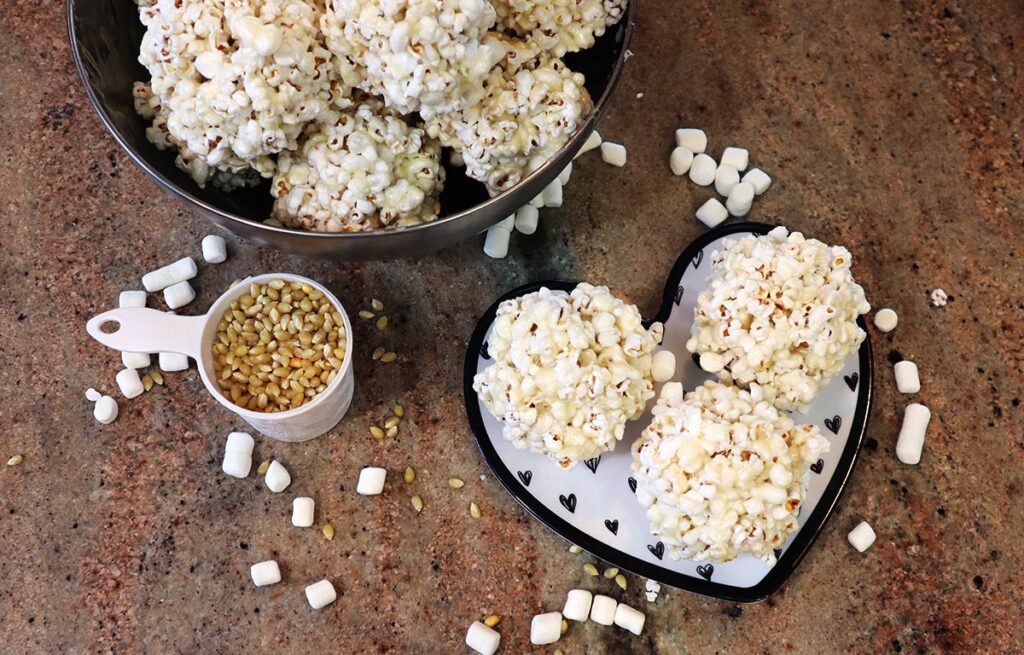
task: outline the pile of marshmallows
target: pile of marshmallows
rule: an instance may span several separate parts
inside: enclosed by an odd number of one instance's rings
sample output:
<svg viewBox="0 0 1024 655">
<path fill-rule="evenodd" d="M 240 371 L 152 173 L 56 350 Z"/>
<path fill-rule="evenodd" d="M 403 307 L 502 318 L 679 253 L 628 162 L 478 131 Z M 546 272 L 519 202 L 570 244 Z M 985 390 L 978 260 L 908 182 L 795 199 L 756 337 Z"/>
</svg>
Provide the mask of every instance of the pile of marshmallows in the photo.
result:
<svg viewBox="0 0 1024 655">
<path fill-rule="evenodd" d="M 582 622 L 588 619 L 600 625 L 607 626 L 614 624 L 639 636 L 644 628 L 645 615 L 637 610 L 608 596 L 597 594 L 581 589 L 569 590 L 563 610 L 539 614 L 532 618 L 530 640 L 533 645 L 546 645 L 558 642 L 563 632 L 563 619 Z M 480 655 L 494 655 L 500 643 L 500 634 L 480 621 L 476 621 L 470 627 L 466 636 L 466 644 Z"/>
</svg>

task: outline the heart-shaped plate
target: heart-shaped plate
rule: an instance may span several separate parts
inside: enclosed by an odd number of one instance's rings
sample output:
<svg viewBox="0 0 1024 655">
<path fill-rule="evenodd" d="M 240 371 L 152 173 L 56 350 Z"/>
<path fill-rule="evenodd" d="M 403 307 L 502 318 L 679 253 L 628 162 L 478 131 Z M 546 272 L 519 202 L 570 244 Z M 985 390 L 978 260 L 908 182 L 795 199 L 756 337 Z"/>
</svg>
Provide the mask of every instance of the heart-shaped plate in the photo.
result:
<svg viewBox="0 0 1024 655">
<path fill-rule="evenodd" d="M 777 561 L 773 567 L 747 554 L 725 563 L 670 559 L 663 544 L 651 535 L 644 510 L 634 496 L 636 483 L 631 476 L 631 445 L 651 419 L 650 412 L 627 426 L 624 438 L 613 451 L 587 461 L 566 473 L 544 455 L 516 449 L 502 437 L 502 424 L 484 408 L 472 386 L 474 375 L 491 364 L 486 344 L 499 303 L 544 288 L 569 293 L 577 284 L 566 280 L 532 283 L 511 291 L 496 301 L 480 320 L 469 343 L 465 364 L 464 392 L 468 418 L 485 460 L 511 495 L 553 531 L 611 565 L 664 584 L 713 597 L 740 602 L 758 602 L 775 592 L 798 566 L 837 503 L 858 455 L 870 409 L 872 376 L 870 343 L 866 337 L 857 356 L 851 356 L 842 371 L 822 390 L 806 414 L 788 413 L 798 423 L 817 423 L 831 446 L 830 452 L 812 465 L 806 480 L 807 494 L 798 519 L 800 526 L 777 553 Z M 660 311 L 651 321 L 663 321 L 665 328 L 663 347 L 674 352 L 677 362 L 676 379 L 688 392 L 711 377 L 700 369 L 686 350 L 697 296 L 705 288 L 713 251 L 721 249 L 723 238 L 766 233 L 775 226 L 750 222 L 730 224 L 705 233 L 685 249 L 669 274 Z M 862 317 L 857 322 L 867 331 Z"/>
</svg>

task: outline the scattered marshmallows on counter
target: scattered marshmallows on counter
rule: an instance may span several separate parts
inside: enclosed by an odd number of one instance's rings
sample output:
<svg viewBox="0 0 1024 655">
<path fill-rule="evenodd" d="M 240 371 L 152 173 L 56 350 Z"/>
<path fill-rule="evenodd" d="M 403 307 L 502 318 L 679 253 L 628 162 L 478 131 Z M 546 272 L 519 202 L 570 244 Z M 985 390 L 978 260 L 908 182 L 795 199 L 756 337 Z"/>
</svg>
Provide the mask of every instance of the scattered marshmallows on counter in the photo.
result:
<svg viewBox="0 0 1024 655">
<path fill-rule="evenodd" d="M 919 392 L 921 387 L 917 365 L 913 362 L 908 360 L 904 360 L 894 364 L 894 373 L 897 389 L 900 393 L 909 394 L 914 394 Z"/>
<path fill-rule="evenodd" d="M 561 629 L 562 617 L 561 613 L 556 611 L 537 615 L 533 617 L 531 624 L 530 640 L 533 645 L 545 645 L 557 642 L 561 636 Z"/>
<path fill-rule="evenodd" d="M 720 195 L 728 197 L 731 191 L 736 185 L 740 183 L 740 178 L 738 170 L 731 165 L 722 163 L 717 168 L 714 181 L 716 192 Z"/>
<path fill-rule="evenodd" d="M 753 168 L 744 175 L 741 181 L 751 184 L 756 195 L 761 195 L 771 186 L 772 180 L 765 172 L 758 168 Z"/>
<path fill-rule="evenodd" d="M 593 130 L 588 137 L 581 148 L 574 157 L 574 159 L 591 150 L 598 148 L 602 143 L 602 139 L 597 130 Z"/>
<path fill-rule="evenodd" d="M 672 150 L 670 157 L 670 168 L 673 174 L 677 176 L 685 175 L 690 169 L 694 159 L 694 152 L 687 148 L 682 146 L 678 146 Z"/>
<path fill-rule="evenodd" d="M 905 408 L 904 417 L 896 446 L 897 457 L 903 464 L 915 465 L 920 462 L 928 426 L 931 416 L 930 410 L 922 404 L 912 403 Z"/>
<path fill-rule="evenodd" d="M 619 603 L 616 608 L 614 616 L 614 624 L 638 636 L 641 634 L 645 621 L 645 615 L 639 611 L 623 603 Z"/>
<path fill-rule="evenodd" d="M 531 205 L 526 205 L 518 210 L 515 215 L 515 229 L 519 232 L 525 235 L 531 235 L 535 233 L 539 223 L 539 210 Z"/>
<path fill-rule="evenodd" d="M 865 521 L 861 521 L 848 535 L 848 541 L 857 551 L 863 553 L 872 546 L 876 539 L 876 534 L 870 525 Z"/>
<path fill-rule="evenodd" d="M 195 261 L 190 257 L 185 257 L 173 263 L 145 274 L 142 279 L 144 288 L 149 292 L 161 291 L 177 283 L 194 278 L 198 271 Z"/>
<path fill-rule="evenodd" d="M 465 641 L 466 645 L 476 652 L 480 655 L 493 655 L 497 650 L 500 643 L 500 634 L 480 621 L 475 621 L 470 627 L 467 633 Z"/>
<path fill-rule="evenodd" d="M 140 395 L 144 390 L 143 383 L 136 369 L 127 368 L 118 372 L 115 379 L 118 386 L 123 396 L 127 399 L 131 399 Z"/>
<path fill-rule="evenodd" d="M 250 567 L 250 572 L 252 580 L 255 586 L 260 587 L 276 584 L 281 581 L 281 575 L 278 563 L 274 560 L 267 560 L 255 564 Z"/>
<path fill-rule="evenodd" d="M 503 227 L 499 224 L 488 229 L 485 236 L 484 251 L 487 256 L 496 259 L 501 259 L 507 256 L 511 232 Z"/>
<path fill-rule="evenodd" d="M 159 368 L 165 372 L 174 372 L 187 370 L 189 365 L 188 360 L 188 356 L 180 353 L 160 352 L 158 358 Z"/>
<path fill-rule="evenodd" d="M 218 235 L 208 235 L 202 239 L 201 245 L 204 260 L 209 263 L 221 263 L 225 261 L 227 257 L 226 243 L 224 238 Z"/>
<path fill-rule="evenodd" d="M 357 484 L 356 490 L 358 494 L 370 496 L 381 494 L 385 485 L 386 475 L 386 469 L 378 467 L 364 467 L 360 472 Z"/>
<path fill-rule="evenodd" d="M 291 478 L 289 473 L 285 467 L 276 460 L 273 460 L 269 466 L 264 477 L 266 486 L 274 493 L 279 493 L 285 490 L 291 484 Z"/>
<path fill-rule="evenodd" d="M 874 319 L 874 324 L 881 332 L 886 333 L 890 332 L 895 329 L 898 323 L 898 315 L 894 310 L 887 308 L 883 308 L 876 313 Z"/>
<path fill-rule="evenodd" d="M 163 292 L 165 302 L 170 309 L 175 310 L 188 304 L 194 300 L 196 296 L 195 291 L 187 281 L 180 281 L 164 289 Z"/>
<path fill-rule="evenodd" d="M 235 478 L 243 479 L 248 476 L 252 465 L 252 453 L 254 449 L 255 441 L 249 434 L 242 432 L 233 432 L 228 435 L 225 445 L 225 451 L 222 466 L 223 472 Z"/>
<path fill-rule="evenodd" d="M 309 497 L 297 497 L 293 500 L 292 525 L 296 527 L 311 527 L 314 522 L 314 500 Z"/>
<path fill-rule="evenodd" d="M 680 128 L 675 131 L 675 140 L 677 146 L 686 148 L 695 154 L 705 153 L 707 145 L 707 136 L 702 130 L 691 128 Z"/>
<path fill-rule="evenodd" d="M 609 142 L 604 142 L 600 145 L 602 161 L 617 167 L 622 167 L 626 164 L 627 158 L 626 148 L 623 145 Z"/>
<path fill-rule="evenodd" d="M 714 182 L 717 169 L 717 165 L 713 158 L 706 154 L 701 153 L 695 156 L 689 170 L 689 177 L 692 182 L 700 186 L 706 186 L 710 185 Z"/>
<path fill-rule="evenodd" d="M 559 175 L 557 179 L 563 186 L 568 183 L 571 177 L 572 171 L 572 163 L 570 162 L 563 170 Z"/>
<path fill-rule="evenodd" d="M 150 354 L 142 353 L 121 352 L 121 357 L 123 365 L 128 369 L 142 369 L 150 366 L 151 362 Z"/>
<path fill-rule="evenodd" d="M 305 587 L 305 594 L 308 602 L 313 609 L 320 609 L 334 602 L 337 598 L 337 593 L 332 583 L 328 579 L 324 579 Z"/>
<path fill-rule="evenodd" d="M 128 290 L 120 292 L 118 304 L 119 308 L 144 307 L 146 306 L 146 291 L 140 290 Z"/>
<path fill-rule="evenodd" d="M 594 595 L 590 612 L 590 620 L 600 625 L 609 626 L 613 624 L 618 603 L 615 599 L 604 595 Z"/>
<path fill-rule="evenodd" d="M 747 215 L 751 209 L 753 200 L 755 195 L 753 187 L 750 183 L 746 183 L 740 182 L 732 187 L 728 194 L 726 202 L 726 207 L 730 215 L 737 217 L 742 217 Z"/>
<path fill-rule="evenodd" d="M 749 151 L 745 149 L 736 147 L 727 147 L 723 152 L 721 159 L 721 164 L 732 166 L 738 171 L 742 171 L 747 168 L 749 161 Z"/>
<path fill-rule="evenodd" d="M 710 228 L 716 227 L 724 221 L 728 216 L 728 211 L 724 205 L 716 198 L 710 198 L 696 211 L 696 218 Z"/>
<path fill-rule="evenodd" d="M 563 184 L 558 177 L 546 186 L 542 193 L 542 199 L 545 207 L 561 207 L 563 202 Z"/>
<path fill-rule="evenodd" d="M 561 614 L 567 619 L 579 622 L 586 621 L 589 616 L 593 599 L 593 595 L 591 591 L 580 589 L 573 589 L 568 592 L 566 602 Z"/>
<path fill-rule="evenodd" d="M 94 408 L 94 418 L 100 423 L 105 425 L 111 423 L 117 418 L 119 409 L 115 399 L 107 395 L 103 395 L 97 399 Z"/>
</svg>

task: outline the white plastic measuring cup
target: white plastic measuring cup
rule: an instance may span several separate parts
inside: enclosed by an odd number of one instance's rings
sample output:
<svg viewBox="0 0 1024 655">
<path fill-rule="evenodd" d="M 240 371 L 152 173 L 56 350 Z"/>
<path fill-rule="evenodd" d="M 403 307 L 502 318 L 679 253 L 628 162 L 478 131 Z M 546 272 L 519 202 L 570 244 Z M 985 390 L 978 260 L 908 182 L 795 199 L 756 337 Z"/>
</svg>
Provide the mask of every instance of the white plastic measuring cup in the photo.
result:
<svg viewBox="0 0 1024 655">
<path fill-rule="evenodd" d="M 119 351 L 148 353 L 171 352 L 184 354 L 196 360 L 203 383 L 214 398 L 263 434 L 282 441 L 295 442 L 307 441 L 327 432 L 339 422 L 349 408 L 354 393 L 354 376 L 352 364 L 353 340 L 349 317 L 339 300 L 323 286 L 307 278 L 292 274 L 275 273 L 246 278 L 220 296 L 204 316 L 183 316 L 148 308 L 122 308 L 111 310 L 91 318 L 86 325 L 87 332 L 102 344 Z M 276 279 L 305 283 L 322 292 L 343 317 L 346 336 L 346 350 L 342 368 L 325 390 L 298 408 L 276 413 L 253 411 L 235 405 L 218 387 L 214 370 L 212 347 L 218 322 L 232 301 L 249 292 L 250 283 L 265 283 Z M 111 327 L 117 325 L 116 331 L 106 332 L 100 327 Z"/>
</svg>

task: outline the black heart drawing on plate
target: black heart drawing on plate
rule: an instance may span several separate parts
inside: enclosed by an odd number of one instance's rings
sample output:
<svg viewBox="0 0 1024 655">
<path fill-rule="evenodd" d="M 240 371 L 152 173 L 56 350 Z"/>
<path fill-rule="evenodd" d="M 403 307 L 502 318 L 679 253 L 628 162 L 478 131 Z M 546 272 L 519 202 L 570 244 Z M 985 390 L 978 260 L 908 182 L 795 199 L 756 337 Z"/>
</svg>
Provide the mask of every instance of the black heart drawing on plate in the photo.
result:
<svg viewBox="0 0 1024 655">
<path fill-rule="evenodd" d="M 697 573 L 706 580 L 710 581 L 714 571 L 714 567 L 712 563 L 708 563 L 703 565 L 698 565 L 696 568 Z"/>
<path fill-rule="evenodd" d="M 532 479 L 532 471 L 527 470 L 525 471 L 518 471 L 517 475 L 524 486 L 528 487 Z"/>
<path fill-rule="evenodd" d="M 619 525 L 619 521 L 617 519 L 613 520 L 605 519 L 604 523 L 606 527 L 612 534 L 617 535 Z"/>
<path fill-rule="evenodd" d="M 817 474 L 821 474 L 825 462 L 821 459 L 819 459 L 809 467 L 811 471 Z"/>
<path fill-rule="evenodd" d="M 569 494 L 568 496 L 562 495 L 559 496 L 560 503 L 566 508 L 569 512 L 574 513 L 576 508 L 577 503 L 577 499 L 575 494 Z"/>
<path fill-rule="evenodd" d="M 677 289 L 674 298 L 674 302 L 676 306 L 680 305 L 684 292 L 684 288 L 681 284 Z"/>
<path fill-rule="evenodd" d="M 480 353 L 481 357 L 486 360 L 491 360 L 488 351 L 488 344 L 486 341 L 481 344 Z"/>
<path fill-rule="evenodd" d="M 850 375 L 844 376 L 844 380 L 851 391 L 855 391 L 859 380 L 859 375 L 856 371 Z"/>
<path fill-rule="evenodd" d="M 584 462 L 586 467 L 593 473 L 595 473 L 599 465 L 601 460 L 601 456 L 585 460 Z"/>
<path fill-rule="evenodd" d="M 659 542 L 655 545 L 647 545 L 648 550 L 658 559 L 660 560 L 664 557 L 665 545 L 661 542 Z"/>
<path fill-rule="evenodd" d="M 637 482 L 635 478 L 629 476 L 628 481 L 628 485 L 632 492 L 635 494 L 637 486 Z"/>
<path fill-rule="evenodd" d="M 698 269 L 703 259 L 703 249 L 697 253 L 697 254 L 692 261 L 692 265 L 694 269 Z"/>
<path fill-rule="evenodd" d="M 835 415 L 833 418 L 824 420 L 824 423 L 827 428 L 835 434 L 838 434 L 842 424 L 842 420 L 839 415 Z"/>
</svg>

